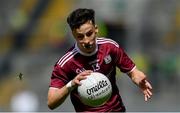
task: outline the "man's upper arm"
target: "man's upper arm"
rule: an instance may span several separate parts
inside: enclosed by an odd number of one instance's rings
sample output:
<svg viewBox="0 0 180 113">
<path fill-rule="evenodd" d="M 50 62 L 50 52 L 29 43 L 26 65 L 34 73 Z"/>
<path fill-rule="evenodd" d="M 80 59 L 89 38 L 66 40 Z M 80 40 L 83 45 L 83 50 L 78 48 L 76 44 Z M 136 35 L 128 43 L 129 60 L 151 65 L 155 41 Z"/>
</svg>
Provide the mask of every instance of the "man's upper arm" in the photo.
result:
<svg viewBox="0 0 180 113">
<path fill-rule="evenodd" d="M 116 63 L 119 68 L 121 71 L 121 72 L 128 73 L 129 73 L 136 68 L 135 64 L 125 52 L 121 47 L 114 49 L 116 52 L 117 58 L 117 62 Z"/>
<path fill-rule="evenodd" d="M 49 86 L 51 87 L 60 88 L 64 86 L 68 81 L 68 79 L 64 70 L 65 69 L 62 69 L 57 63 L 54 67 L 51 77 L 50 84 Z"/>
</svg>

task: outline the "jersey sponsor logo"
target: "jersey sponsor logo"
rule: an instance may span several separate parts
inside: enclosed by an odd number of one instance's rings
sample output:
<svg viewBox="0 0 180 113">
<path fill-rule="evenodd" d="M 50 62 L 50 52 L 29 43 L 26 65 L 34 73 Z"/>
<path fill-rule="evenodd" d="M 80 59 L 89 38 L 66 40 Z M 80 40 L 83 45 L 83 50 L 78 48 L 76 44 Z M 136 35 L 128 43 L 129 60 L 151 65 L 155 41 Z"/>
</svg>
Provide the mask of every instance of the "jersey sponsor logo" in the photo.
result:
<svg viewBox="0 0 180 113">
<path fill-rule="evenodd" d="M 108 56 L 105 56 L 104 60 L 105 64 L 109 64 L 112 60 L 112 59 L 110 55 L 106 55 Z"/>
<path fill-rule="evenodd" d="M 94 72 L 100 70 L 100 66 L 99 63 L 95 63 L 91 64 L 91 66 L 92 67 Z M 76 70 L 77 75 L 78 74 L 86 70 L 85 68 L 80 68 L 82 69 L 78 68 Z"/>
<path fill-rule="evenodd" d="M 78 74 L 82 72 L 86 70 L 83 68 L 79 69 L 78 67 L 76 70 L 77 75 Z"/>
</svg>

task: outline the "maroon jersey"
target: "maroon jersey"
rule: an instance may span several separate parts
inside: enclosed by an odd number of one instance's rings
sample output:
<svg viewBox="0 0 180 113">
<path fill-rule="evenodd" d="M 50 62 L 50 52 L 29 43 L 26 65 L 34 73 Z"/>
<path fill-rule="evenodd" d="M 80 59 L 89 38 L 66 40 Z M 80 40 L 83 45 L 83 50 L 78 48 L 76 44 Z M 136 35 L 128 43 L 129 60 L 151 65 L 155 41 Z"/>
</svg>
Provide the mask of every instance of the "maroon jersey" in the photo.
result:
<svg viewBox="0 0 180 113">
<path fill-rule="evenodd" d="M 91 107 L 83 104 L 80 100 L 80 98 L 77 92 L 77 89 L 75 89 L 71 92 L 70 97 L 76 111 L 79 112 L 86 112 L 84 111 L 91 112 L 110 112 L 117 111 L 115 112 L 121 111 L 125 111 L 125 108 L 122 101 L 118 88 L 116 84 L 116 76 L 115 78 L 116 72 L 116 67 L 118 67 L 121 71 L 125 73 L 129 73 L 131 71 L 135 68 L 135 64 L 132 61 L 118 44 L 114 41 L 110 39 L 102 38 L 97 38 L 96 41 L 96 45 L 97 43 L 96 49 L 93 53 L 89 54 L 84 53 L 80 51 L 76 44 L 63 56 L 60 59 L 56 64 L 52 73 L 50 87 L 54 87 L 59 88 L 63 87 L 65 85 L 71 80 L 79 73 L 84 71 L 85 70 L 93 70 L 94 72 L 98 72 L 102 73 L 108 77 L 112 85 L 112 94 L 111 98 L 107 101 L 107 103 L 101 106 L 95 107 Z"/>
</svg>

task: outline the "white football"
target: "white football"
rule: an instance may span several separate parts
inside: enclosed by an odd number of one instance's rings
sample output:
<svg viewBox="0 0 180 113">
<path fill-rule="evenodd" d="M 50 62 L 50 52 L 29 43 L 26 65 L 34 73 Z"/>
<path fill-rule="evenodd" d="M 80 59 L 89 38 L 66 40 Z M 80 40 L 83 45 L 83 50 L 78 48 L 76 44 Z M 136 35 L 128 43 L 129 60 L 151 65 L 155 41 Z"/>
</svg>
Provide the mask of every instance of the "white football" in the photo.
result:
<svg viewBox="0 0 180 113">
<path fill-rule="evenodd" d="M 89 106 L 90 106 L 94 107 L 103 105 L 106 101 L 108 101 L 111 96 L 112 90 L 111 82 L 109 80 L 104 74 L 98 72 L 94 72 L 92 73 L 88 76 L 87 77 L 86 79 L 79 81 L 83 84 L 79 86 L 78 86 L 77 90 L 79 94 L 81 101 L 85 104 Z"/>
</svg>

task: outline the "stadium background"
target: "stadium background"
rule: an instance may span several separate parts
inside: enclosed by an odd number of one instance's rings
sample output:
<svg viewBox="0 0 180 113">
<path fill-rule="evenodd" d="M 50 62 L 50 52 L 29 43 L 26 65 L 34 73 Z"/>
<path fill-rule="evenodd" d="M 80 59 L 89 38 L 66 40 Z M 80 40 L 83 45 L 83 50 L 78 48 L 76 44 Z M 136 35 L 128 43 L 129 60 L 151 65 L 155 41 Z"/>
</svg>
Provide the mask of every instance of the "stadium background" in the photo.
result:
<svg viewBox="0 0 180 113">
<path fill-rule="evenodd" d="M 119 89 L 128 111 L 180 111 L 180 87 L 180 33 L 180 0 L 11 0 L 0 0 L 0 111 L 42 111 L 40 112 L 50 111 L 47 106 L 47 92 L 52 69 L 54 64 L 62 54 L 64 54 L 66 49 L 72 45 L 74 40 L 73 40 L 70 29 L 66 23 L 67 14 L 73 10 L 80 7 L 93 8 L 96 12 L 96 21 L 100 30 L 99 35 L 111 38 L 117 41 L 126 51 L 135 62 L 139 68 L 145 72 L 152 83 L 154 95 L 149 102 L 144 102 L 143 96 L 139 90 L 130 80 L 126 75 L 119 72 L 118 69 L 117 80 Z M 74 111 L 72 104 L 68 98 L 62 106 L 53 111 Z"/>
</svg>

